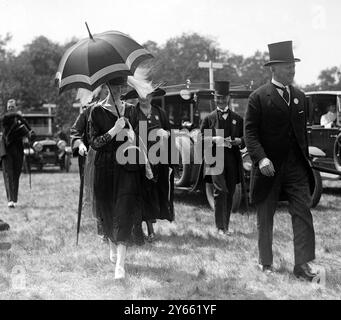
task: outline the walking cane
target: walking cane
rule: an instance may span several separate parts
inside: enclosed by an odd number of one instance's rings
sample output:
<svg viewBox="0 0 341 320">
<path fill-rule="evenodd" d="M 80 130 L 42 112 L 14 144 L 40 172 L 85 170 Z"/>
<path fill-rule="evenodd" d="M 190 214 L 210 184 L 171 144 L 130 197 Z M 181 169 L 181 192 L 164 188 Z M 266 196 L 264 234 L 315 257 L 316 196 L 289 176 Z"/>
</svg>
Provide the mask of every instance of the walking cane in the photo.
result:
<svg viewBox="0 0 341 320">
<path fill-rule="evenodd" d="M 79 234 L 80 228 L 81 219 L 82 209 L 83 198 L 84 180 L 84 166 L 86 158 L 86 155 L 82 156 L 79 155 L 79 157 L 81 157 L 79 161 L 80 167 L 79 169 L 81 170 L 80 175 L 80 187 L 79 194 L 78 211 L 77 226 L 77 230 L 76 245 L 78 245 Z"/>
<path fill-rule="evenodd" d="M 30 150 L 31 142 L 29 136 L 28 138 L 28 146 L 29 146 L 28 150 L 28 154 L 26 158 L 27 166 L 29 177 L 29 181 L 30 191 L 31 189 L 31 177 L 30 162 L 29 160 L 30 156 Z"/>
</svg>

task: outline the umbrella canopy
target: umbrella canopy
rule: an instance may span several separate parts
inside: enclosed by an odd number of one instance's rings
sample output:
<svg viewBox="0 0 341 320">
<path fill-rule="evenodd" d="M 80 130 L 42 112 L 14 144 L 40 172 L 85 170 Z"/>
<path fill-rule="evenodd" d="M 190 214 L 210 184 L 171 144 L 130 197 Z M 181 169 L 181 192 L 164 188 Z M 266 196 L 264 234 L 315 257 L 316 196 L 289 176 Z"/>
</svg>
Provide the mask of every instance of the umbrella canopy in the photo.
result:
<svg viewBox="0 0 341 320">
<path fill-rule="evenodd" d="M 144 61 L 153 57 L 148 51 L 127 35 L 117 31 L 110 31 L 99 34 L 91 35 L 88 39 L 83 39 L 68 49 L 64 54 L 60 62 L 56 76 L 59 87 L 59 93 L 69 89 L 82 87 L 92 91 L 100 85 L 118 77 L 133 75 L 138 65 Z"/>
</svg>

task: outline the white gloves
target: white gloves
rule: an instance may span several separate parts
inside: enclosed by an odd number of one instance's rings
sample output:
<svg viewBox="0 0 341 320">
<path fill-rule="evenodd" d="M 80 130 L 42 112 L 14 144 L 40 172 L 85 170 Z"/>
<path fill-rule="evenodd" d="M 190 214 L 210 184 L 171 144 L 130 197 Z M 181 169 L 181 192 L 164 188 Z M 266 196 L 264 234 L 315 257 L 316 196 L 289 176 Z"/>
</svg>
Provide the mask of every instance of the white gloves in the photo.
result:
<svg viewBox="0 0 341 320">
<path fill-rule="evenodd" d="M 83 156 L 87 155 L 87 147 L 83 144 L 85 143 L 80 143 L 79 148 L 78 146 L 78 151 L 79 155 Z"/>
<path fill-rule="evenodd" d="M 161 139 L 166 138 L 168 138 L 170 135 L 171 134 L 167 131 L 161 128 L 162 129 L 158 129 L 157 132 L 157 136 L 160 136 Z"/>
<path fill-rule="evenodd" d="M 111 136 L 112 138 L 124 128 L 126 123 L 124 117 L 119 117 L 121 118 L 118 118 L 114 126 L 108 132 Z"/>
<path fill-rule="evenodd" d="M 263 159 L 259 161 L 259 168 L 262 174 L 269 177 L 272 176 L 274 176 L 275 170 L 273 165 L 270 159 L 266 158 L 263 158 Z"/>
</svg>

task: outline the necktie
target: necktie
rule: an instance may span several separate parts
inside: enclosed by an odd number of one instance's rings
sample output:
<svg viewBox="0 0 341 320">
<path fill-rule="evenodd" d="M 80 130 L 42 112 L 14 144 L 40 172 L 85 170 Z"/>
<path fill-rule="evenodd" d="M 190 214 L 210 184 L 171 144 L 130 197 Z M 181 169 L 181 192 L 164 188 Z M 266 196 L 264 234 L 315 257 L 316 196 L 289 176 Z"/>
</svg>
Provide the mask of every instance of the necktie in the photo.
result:
<svg viewBox="0 0 341 320">
<path fill-rule="evenodd" d="M 283 98 L 286 102 L 288 105 L 289 101 L 289 94 L 286 88 L 287 87 L 281 87 L 274 84 L 273 84 L 276 88 L 281 90 L 283 93 Z"/>
</svg>

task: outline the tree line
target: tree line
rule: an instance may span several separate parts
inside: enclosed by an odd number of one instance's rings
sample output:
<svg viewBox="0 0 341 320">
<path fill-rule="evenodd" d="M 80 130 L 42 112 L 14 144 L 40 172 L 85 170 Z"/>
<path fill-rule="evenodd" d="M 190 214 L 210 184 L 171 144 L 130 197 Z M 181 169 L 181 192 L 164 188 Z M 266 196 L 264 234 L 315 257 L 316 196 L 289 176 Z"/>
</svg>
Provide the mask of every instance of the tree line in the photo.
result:
<svg viewBox="0 0 341 320">
<path fill-rule="evenodd" d="M 64 44 L 54 42 L 44 36 L 37 37 L 30 43 L 24 46 L 23 50 L 17 54 L 7 48 L 11 40 L 11 35 L 0 36 L 0 102 L 1 114 L 5 109 L 6 103 L 9 98 L 16 98 L 23 112 L 33 109 L 37 110 L 45 103 L 54 103 L 58 106 L 55 111 L 56 123 L 64 124 L 67 129 L 77 116 L 78 109 L 72 107 L 76 96 L 76 90 L 67 91 L 59 96 L 54 80 L 55 74 L 60 60 L 64 52 L 71 46 L 79 40 L 75 38 Z M 153 81 L 169 85 L 185 83 L 188 78 L 193 83 L 205 83 L 209 82 L 207 69 L 198 68 L 198 62 L 203 61 L 211 61 L 224 63 L 224 68 L 215 71 L 215 79 L 228 80 L 234 85 L 252 85 L 252 88 L 256 88 L 265 83 L 269 78 L 269 70 L 262 65 L 268 60 L 268 53 L 257 51 L 252 55 L 247 57 L 222 49 L 214 39 L 193 33 L 170 38 L 164 45 L 160 45 L 153 41 L 148 41 L 142 45 L 156 57 L 149 64 Z M 317 83 L 310 84 L 300 89 L 307 90 L 341 90 L 341 77 L 339 68 L 335 66 L 321 71 Z"/>
</svg>

